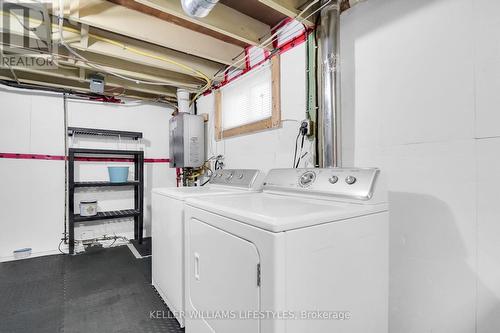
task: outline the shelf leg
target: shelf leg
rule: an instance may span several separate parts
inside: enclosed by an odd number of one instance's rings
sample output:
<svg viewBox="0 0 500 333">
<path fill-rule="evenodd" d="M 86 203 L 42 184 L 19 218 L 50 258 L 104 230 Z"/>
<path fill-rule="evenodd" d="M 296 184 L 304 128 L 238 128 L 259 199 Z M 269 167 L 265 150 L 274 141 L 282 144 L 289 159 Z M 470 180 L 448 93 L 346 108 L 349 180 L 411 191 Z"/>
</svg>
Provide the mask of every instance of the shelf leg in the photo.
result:
<svg viewBox="0 0 500 333">
<path fill-rule="evenodd" d="M 70 150 L 68 157 L 68 185 L 69 189 L 68 194 L 68 220 L 69 242 L 69 254 L 74 255 L 74 193 L 75 189 L 74 184 L 74 163 L 75 157 L 74 153 Z"/>
</svg>

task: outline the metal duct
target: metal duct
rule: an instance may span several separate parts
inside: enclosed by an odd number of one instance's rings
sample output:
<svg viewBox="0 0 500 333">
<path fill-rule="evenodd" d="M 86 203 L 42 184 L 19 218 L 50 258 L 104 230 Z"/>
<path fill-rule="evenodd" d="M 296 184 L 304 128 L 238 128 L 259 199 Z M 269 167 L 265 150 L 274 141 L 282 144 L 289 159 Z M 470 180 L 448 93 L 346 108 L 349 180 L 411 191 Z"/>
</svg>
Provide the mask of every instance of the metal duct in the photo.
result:
<svg viewBox="0 0 500 333">
<path fill-rule="evenodd" d="M 339 4 L 335 1 L 331 1 L 331 4 L 325 6 L 321 11 L 320 16 L 319 39 L 319 52 L 320 58 L 318 62 L 319 66 L 319 87 L 318 91 L 319 97 L 319 112 L 318 116 L 319 126 L 318 136 L 319 152 L 319 167 L 341 167 L 340 124 L 340 75 L 339 68 L 340 10 Z M 322 0 L 321 5 L 328 4 L 328 0 Z"/>
<path fill-rule="evenodd" d="M 220 0 L 181 0 L 181 2 L 183 9 L 189 16 L 194 17 L 203 18 L 201 17 L 206 17 L 216 4 Z"/>
<path fill-rule="evenodd" d="M 177 92 L 177 96 L 178 112 L 191 113 L 190 106 L 190 95 L 188 91 L 184 89 L 178 87 Z"/>
</svg>

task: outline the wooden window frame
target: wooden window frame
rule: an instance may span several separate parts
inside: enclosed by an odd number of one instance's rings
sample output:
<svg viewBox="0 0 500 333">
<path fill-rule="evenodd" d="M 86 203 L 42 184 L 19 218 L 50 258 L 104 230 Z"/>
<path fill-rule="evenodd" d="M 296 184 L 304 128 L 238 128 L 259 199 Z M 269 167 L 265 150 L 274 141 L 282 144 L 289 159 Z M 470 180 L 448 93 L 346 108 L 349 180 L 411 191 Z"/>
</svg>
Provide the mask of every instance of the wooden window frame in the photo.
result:
<svg viewBox="0 0 500 333">
<path fill-rule="evenodd" d="M 271 91 L 272 95 L 272 112 L 271 116 L 265 119 L 233 128 L 225 130 L 222 129 L 222 94 L 220 90 L 215 91 L 215 116 L 214 120 L 215 132 L 215 137 L 216 141 L 220 141 L 223 139 L 257 132 L 269 129 L 277 128 L 281 127 L 281 97 L 280 88 L 281 84 L 280 79 L 280 58 L 278 54 L 270 58 L 272 85 Z"/>
</svg>

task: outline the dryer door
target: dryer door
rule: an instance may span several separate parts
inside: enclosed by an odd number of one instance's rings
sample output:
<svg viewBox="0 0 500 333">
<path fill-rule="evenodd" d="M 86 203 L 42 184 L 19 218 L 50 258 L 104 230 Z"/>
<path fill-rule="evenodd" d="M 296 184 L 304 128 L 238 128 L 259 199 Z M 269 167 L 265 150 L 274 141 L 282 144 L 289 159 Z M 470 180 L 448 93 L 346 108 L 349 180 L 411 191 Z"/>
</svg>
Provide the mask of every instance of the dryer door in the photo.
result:
<svg viewBox="0 0 500 333">
<path fill-rule="evenodd" d="M 186 314 L 190 316 L 200 315 L 204 318 L 194 320 L 200 332 L 233 333 L 254 333 L 259 332 L 259 318 L 249 318 L 249 312 L 260 311 L 260 288 L 259 255 L 254 244 L 195 219 L 189 220 L 188 236 L 188 275 L 191 307 L 195 313 Z"/>
</svg>

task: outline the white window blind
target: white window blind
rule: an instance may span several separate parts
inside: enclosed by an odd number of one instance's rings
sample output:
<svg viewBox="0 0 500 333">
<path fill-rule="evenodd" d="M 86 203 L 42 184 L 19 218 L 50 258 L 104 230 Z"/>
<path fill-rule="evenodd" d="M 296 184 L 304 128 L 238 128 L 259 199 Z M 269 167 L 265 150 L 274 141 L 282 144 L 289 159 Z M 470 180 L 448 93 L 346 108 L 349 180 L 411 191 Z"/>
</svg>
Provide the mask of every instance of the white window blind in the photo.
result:
<svg viewBox="0 0 500 333">
<path fill-rule="evenodd" d="M 227 85 L 221 89 L 222 97 L 221 109 L 222 111 L 222 129 L 225 130 L 245 125 L 272 117 L 272 79 L 270 62 L 266 61 L 264 64 L 246 74 Z"/>
</svg>

